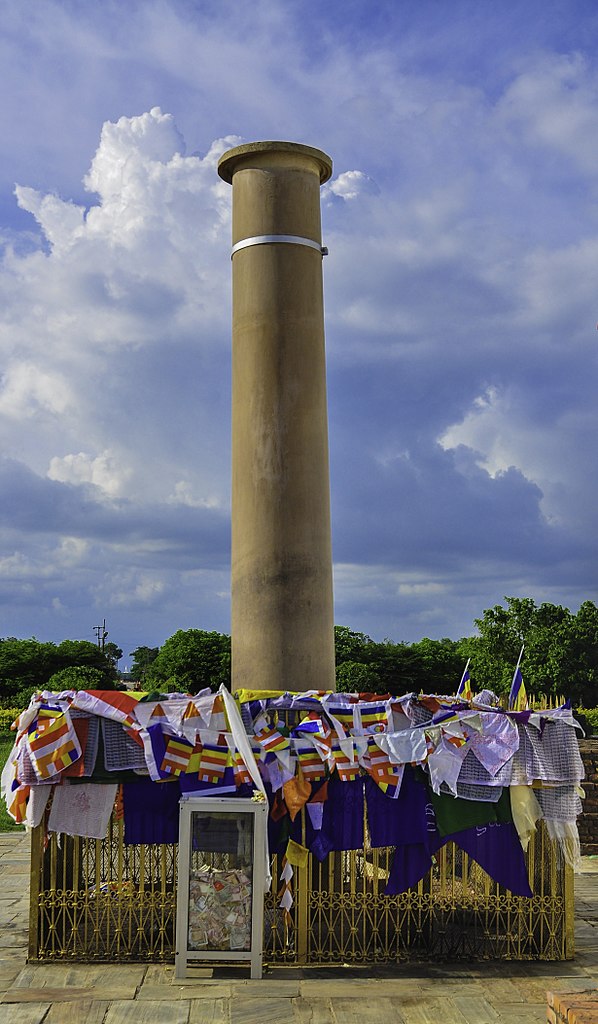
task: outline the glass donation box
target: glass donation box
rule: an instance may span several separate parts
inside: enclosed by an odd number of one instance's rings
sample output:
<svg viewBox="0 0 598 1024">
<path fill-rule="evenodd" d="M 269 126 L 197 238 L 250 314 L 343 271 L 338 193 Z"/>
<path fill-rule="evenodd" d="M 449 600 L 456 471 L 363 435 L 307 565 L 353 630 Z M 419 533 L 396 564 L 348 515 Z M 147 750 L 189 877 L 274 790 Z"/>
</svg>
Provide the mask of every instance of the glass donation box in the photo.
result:
<svg viewBox="0 0 598 1024">
<path fill-rule="evenodd" d="M 268 804 L 250 799 L 188 796 L 180 802 L 175 971 L 176 977 L 185 977 L 193 964 L 251 961 L 251 978 L 260 978 L 262 974 L 263 922 L 267 856 L 266 835 Z"/>
</svg>

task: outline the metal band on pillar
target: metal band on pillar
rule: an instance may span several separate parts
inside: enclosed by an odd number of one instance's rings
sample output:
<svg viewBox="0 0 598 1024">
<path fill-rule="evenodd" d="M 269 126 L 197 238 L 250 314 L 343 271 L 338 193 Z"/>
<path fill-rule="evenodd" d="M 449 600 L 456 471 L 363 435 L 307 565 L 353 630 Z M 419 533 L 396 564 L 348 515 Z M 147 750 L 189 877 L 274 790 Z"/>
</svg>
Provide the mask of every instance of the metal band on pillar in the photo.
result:
<svg viewBox="0 0 598 1024">
<path fill-rule="evenodd" d="M 282 243 L 300 245 L 306 246 L 315 250 L 323 256 L 328 255 L 328 249 L 312 239 L 299 236 L 282 234 L 269 234 L 249 237 L 241 240 L 234 245 L 231 252 L 231 258 L 238 251 L 248 247 L 256 245 Z"/>
</svg>

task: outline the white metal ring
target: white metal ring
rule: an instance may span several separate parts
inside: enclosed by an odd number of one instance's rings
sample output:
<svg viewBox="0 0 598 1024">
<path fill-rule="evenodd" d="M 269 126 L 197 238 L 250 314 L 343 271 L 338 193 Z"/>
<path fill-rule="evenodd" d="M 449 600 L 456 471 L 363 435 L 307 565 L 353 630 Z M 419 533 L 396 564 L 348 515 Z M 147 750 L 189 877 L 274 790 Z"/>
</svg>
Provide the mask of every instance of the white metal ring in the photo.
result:
<svg viewBox="0 0 598 1024">
<path fill-rule="evenodd" d="M 279 234 L 272 234 L 270 235 L 262 235 L 246 238 L 236 243 L 233 247 L 231 253 L 231 258 L 238 251 L 249 246 L 265 244 L 282 243 L 302 245 L 315 249 L 323 256 L 328 254 L 328 250 L 312 239 L 299 236 Z"/>
</svg>

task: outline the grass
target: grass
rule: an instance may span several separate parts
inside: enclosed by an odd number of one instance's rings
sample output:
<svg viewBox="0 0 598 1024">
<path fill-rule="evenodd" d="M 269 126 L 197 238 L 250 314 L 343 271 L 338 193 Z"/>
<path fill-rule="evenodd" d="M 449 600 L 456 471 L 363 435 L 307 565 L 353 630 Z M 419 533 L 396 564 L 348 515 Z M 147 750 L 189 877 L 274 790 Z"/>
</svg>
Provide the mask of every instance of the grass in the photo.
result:
<svg viewBox="0 0 598 1024">
<path fill-rule="evenodd" d="M 22 824 L 18 826 L 8 814 L 5 806 L 4 801 L 0 801 L 0 832 L 24 831 Z M 14 735 L 10 733 L 0 732 L 0 764 L 3 768 L 14 745 Z"/>
</svg>

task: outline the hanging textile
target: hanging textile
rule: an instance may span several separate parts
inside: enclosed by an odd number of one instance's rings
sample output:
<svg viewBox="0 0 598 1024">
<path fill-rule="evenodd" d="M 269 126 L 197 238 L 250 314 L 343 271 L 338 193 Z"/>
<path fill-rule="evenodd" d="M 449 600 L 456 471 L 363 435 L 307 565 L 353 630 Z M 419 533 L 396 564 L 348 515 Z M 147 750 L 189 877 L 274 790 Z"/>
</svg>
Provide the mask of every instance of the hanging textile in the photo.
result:
<svg viewBox="0 0 598 1024">
<path fill-rule="evenodd" d="M 153 843 L 178 843 L 180 786 L 175 783 L 167 782 L 158 784 L 148 779 L 141 779 L 137 782 L 123 784 L 124 832 L 124 841 L 126 845 Z"/>
<path fill-rule="evenodd" d="M 75 836 L 103 839 L 106 835 L 118 788 L 116 784 L 107 785 L 86 783 L 76 784 L 65 782 L 55 788 L 48 823 L 48 830 Z"/>
</svg>

